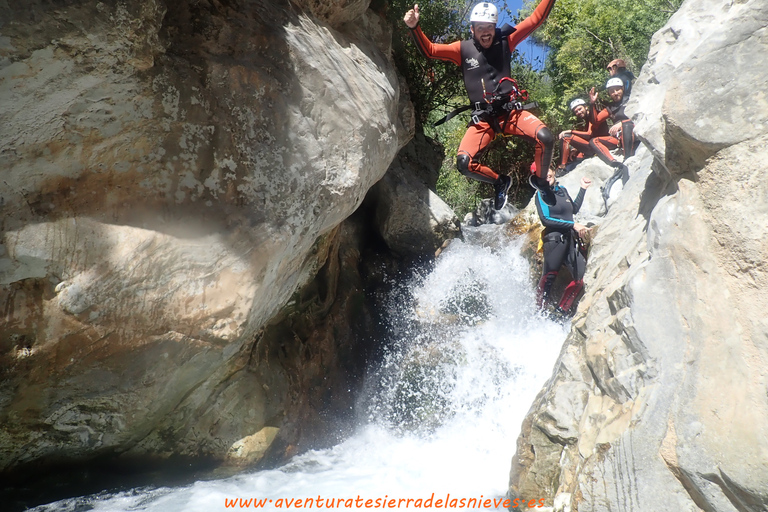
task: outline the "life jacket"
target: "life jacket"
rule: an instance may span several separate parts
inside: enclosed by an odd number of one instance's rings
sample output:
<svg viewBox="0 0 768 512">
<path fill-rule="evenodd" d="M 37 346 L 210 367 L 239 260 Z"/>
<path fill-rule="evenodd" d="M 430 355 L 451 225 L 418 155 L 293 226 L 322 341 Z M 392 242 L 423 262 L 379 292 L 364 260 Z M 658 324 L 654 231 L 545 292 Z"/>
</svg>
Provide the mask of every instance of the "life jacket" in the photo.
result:
<svg viewBox="0 0 768 512">
<path fill-rule="evenodd" d="M 471 104 L 485 103 L 487 94 L 496 90 L 502 78 L 509 77 L 511 73 L 510 66 L 511 53 L 509 47 L 508 37 L 515 29 L 505 24 L 503 28 L 497 28 L 492 45 L 489 49 L 484 49 L 474 38 L 462 41 L 460 46 L 462 62 L 461 66 L 465 87 Z"/>
<path fill-rule="evenodd" d="M 630 119 L 625 113 L 625 108 L 629 100 L 629 95 L 625 92 L 622 98 L 619 102 L 612 102 L 607 104 L 606 107 L 608 109 L 611 119 L 615 122 Z"/>
<path fill-rule="evenodd" d="M 510 65 L 511 55 L 508 37 L 516 29 L 506 24 L 500 28 L 497 28 L 492 45 L 487 49 L 482 48 L 473 38 L 461 42 L 461 67 L 466 91 L 470 101 L 470 105 L 459 108 L 451 112 L 433 125 L 437 126 L 449 120 L 460 112 L 472 109 L 472 123 L 483 121 L 489 122 L 497 132 L 503 131 L 503 124 L 499 123 L 498 117 L 509 114 L 515 110 L 523 110 L 539 106 L 535 101 L 524 105 L 520 102 L 528 99 L 527 92 L 518 88 L 516 81 L 510 77 L 511 72 Z"/>
</svg>

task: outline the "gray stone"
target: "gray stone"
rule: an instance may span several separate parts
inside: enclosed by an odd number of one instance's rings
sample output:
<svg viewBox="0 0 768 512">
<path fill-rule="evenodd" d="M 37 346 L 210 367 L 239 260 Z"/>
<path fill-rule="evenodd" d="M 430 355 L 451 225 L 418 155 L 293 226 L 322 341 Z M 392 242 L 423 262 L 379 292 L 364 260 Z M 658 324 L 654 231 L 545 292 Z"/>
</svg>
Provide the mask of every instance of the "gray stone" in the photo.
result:
<svg viewBox="0 0 768 512">
<path fill-rule="evenodd" d="M 762 168 L 768 142 L 764 93 L 754 85 L 768 82 L 768 72 L 754 63 L 768 53 L 767 25 L 768 5 L 758 1 L 686 1 L 665 27 L 655 35 L 649 58 L 635 85 L 630 106 L 645 148 L 628 161 L 631 177 L 608 211 L 593 242 L 582 299 L 557 370 L 528 414 L 512 466 L 509 490 L 547 499 L 548 504 L 590 511 L 704 510 L 715 512 L 768 510 L 768 399 L 764 368 L 768 367 L 768 339 L 765 327 L 768 244 L 768 178 Z M 557 425 L 579 425 L 577 432 L 564 436 L 535 436 L 526 426 L 545 416 L 557 419 Z M 581 385 L 587 390 L 583 408 L 558 398 Z M 573 354 L 582 354 L 588 374 L 575 370 Z M 553 453 L 569 453 L 554 463 Z"/>
<path fill-rule="evenodd" d="M 413 112 L 390 58 L 390 33 L 384 20 L 365 9 L 367 2 L 338 3 L 327 13 L 308 14 L 295 7 L 264 1 L 231 3 L 146 0 L 52 4 L 35 0 L 0 4 L 2 59 L 0 66 L 0 144 L 2 230 L 0 237 L 0 298 L 7 312 L 0 321 L 0 471 L 45 458 L 84 458 L 121 453 L 225 457 L 234 443 L 282 418 L 290 404 L 286 367 L 250 359 L 261 328 L 288 302 L 294 292 L 315 277 L 333 251 L 336 229 L 360 204 L 413 133 Z M 338 31 L 317 18 L 328 19 Z"/>
<path fill-rule="evenodd" d="M 434 183 L 442 161 L 442 152 L 423 137 L 417 137 L 402 149 L 383 178 L 372 188 L 366 201 L 368 206 L 374 210 L 375 219 L 374 224 L 389 248 L 396 254 L 407 256 L 431 256 L 448 240 L 461 236 L 461 230 L 459 221 L 452 209 L 429 187 L 428 183 Z"/>
</svg>

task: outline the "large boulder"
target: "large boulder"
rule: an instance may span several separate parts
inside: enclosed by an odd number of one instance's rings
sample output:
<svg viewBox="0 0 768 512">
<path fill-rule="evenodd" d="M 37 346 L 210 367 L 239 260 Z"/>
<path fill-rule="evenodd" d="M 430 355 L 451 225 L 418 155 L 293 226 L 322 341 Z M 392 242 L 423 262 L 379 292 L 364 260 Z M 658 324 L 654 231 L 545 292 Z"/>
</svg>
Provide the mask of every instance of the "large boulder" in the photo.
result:
<svg viewBox="0 0 768 512">
<path fill-rule="evenodd" d="M 461 236 L 460 223 L 454 212 L 433 190 L 436 183 L 443 157 L 443 149 L 420 134 L 401 150 L 382 179 L 370 191 L 366 203 L 374 212 L 374 225 L 389 249 L 397 255 L 412 258 L 432 257 L 445 241 Z"/>
<path fill-rule="evenodd" d="M 606 216 L 595 239 L 585 279 L 586 291 L 553 374 L 526 418 L 511 471 L 510 488 L 514 495 L 546 498 L 554 510 L 629 511 L 666 510 L 749 511 L 768 510 L 768 399 L 764 369 L 768 366 L 768 299 L 763 291 L 767 284 L 768 178 L 760 164 L 768 154 L 768 108 L 755 85 L 768 82 L 768 71 L 755 64 L 768 50 L 768 5 L 761 1 L 728 2 L 686 2 L 654 38 L 650 58 L 634 85 L 632 105 L 638 130 L 652 156 L 642 150 L 630 162 L 631 178 Z"/>
<path fill-rule="evenodd" d="M 250 353 L 262 327 L 334 254 L 336 227 L 360 205 L 369 188 L 383 176 L 393 158 L 413 133 L 413 115 L 389 57 L 389 32 L 380 18 L 357 7 L 355 20 L 338 31 L 284 2 L 231 2 L 139 0 L 52 3 L 35 0 L 0 5 L 0 137 L 2 232 L 0 236 L 0 297 L 5 309 L 0 324 L 0 471 L 30 463 L 125 453 L 233 457 L 259 432 L 261 453 L 285 414 L 289 385 L 285 368 L 255 359 Z"/>
</svg>

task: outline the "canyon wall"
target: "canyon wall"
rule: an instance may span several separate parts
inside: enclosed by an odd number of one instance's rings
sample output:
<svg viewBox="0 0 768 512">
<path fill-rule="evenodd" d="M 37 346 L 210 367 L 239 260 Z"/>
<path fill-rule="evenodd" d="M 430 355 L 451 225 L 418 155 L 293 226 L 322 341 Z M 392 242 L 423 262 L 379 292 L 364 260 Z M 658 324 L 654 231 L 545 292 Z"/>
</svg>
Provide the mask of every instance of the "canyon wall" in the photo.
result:
<svg viewBox="0 0 768 512">
<path fill-rule="evenodd" d="M 762 165 L 768 139 L 768 105 L 763 85 L 768 83 L 767 70 L 758 64 L 768 53 L 768 5 L 762 1 L 688 0 L 654 37 L 649 57 L 635 83 L 629 108 L 645 146 L 628 163 L 632 176 L 601 222 L 593 243 L 585 281 L 586 290 L 553 374 L 527 415 L 512 464 L 509 488 L 514 496 L 545 497 L 555 511 L 666 510 L 722 512 L 768 511 L 768 332 L 766 286 L 768 282 L 768 178 Z"/>
</svg>

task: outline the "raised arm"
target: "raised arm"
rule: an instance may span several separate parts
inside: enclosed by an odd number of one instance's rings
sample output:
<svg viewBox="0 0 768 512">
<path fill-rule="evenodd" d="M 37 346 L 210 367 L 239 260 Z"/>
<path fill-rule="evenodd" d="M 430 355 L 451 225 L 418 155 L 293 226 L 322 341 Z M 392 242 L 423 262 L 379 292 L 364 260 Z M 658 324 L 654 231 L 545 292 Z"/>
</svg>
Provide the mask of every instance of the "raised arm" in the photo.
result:
<svg viewBox="0 0 768 512">
<path fill-rule="evenodd" d="M 420 16 L 419 4 L 415 4 L 413 8 L 406 12 L 404 16 L 404 22 L 410 30 L 416 45 L 422 55 L 428 58 L 443 60 L 452 62 L 457 65 L 461 65 L 461 60 L 460 41 L 450 44 L 436 44 L 431 42 L 421 30 L 419 26 Z"/>
<path fill-rule="evenodd" d="M 458 66 L 461 66 L 461 40 L 450 44 L 437 44 L 432 42 L 421 30 L 419 23 L 421 16 L 419 13 L 419 4 L 415 4 L 412 9 L 405 13 L 403 20 L 408 28 L 410 29 L 413 40 L 422 55 L 429 59 L 437 59 L 452 62 Z"/>
<path fill-rule="evenodd" d="M 520 42 L 526 38 L 545 21 L 554 6 L 555 0 L 541 0 L 532 14 L 515 26 L 515 31 L 509 37 L 509 41 L 510 49 L 514 49 Z"/>
</svg>

